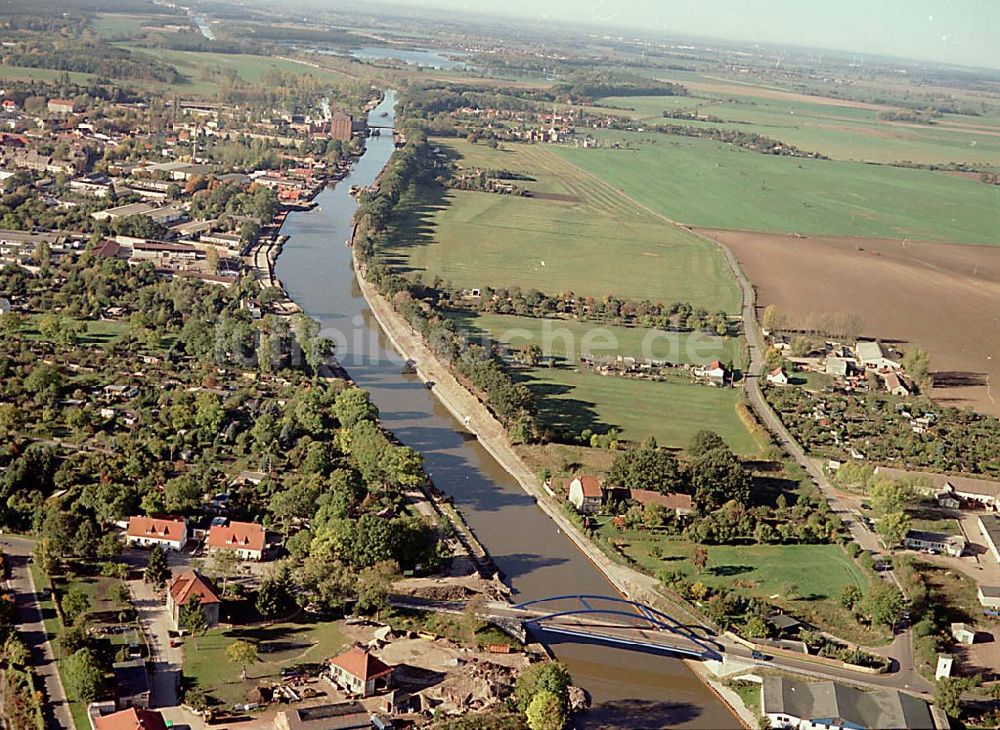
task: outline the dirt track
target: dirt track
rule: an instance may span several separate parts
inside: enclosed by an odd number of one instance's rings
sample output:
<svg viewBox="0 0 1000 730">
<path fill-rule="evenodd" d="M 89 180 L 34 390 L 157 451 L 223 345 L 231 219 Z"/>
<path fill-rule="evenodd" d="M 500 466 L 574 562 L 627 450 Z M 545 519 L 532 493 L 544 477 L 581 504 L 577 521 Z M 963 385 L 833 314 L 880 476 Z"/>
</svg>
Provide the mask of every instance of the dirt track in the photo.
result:
<svg viewBox="0 0 1000 730">
<path fill-rule="evenodd" d="M 918 344 L 929 352 L 935 377 L 934 399 L 943 405 L 966 406 L 1000 417 L 1000 247 L 815 236 L 802 239 L 781 235 L 736 231 L 701 230 L 732 249 L 758 290 L 758 306 L 776 304 L 789 318 L 792 325 L 805 327 L 824 314 L 860 313 L 863 319 L 862 334 L 892 342 Z"/>
</svg>

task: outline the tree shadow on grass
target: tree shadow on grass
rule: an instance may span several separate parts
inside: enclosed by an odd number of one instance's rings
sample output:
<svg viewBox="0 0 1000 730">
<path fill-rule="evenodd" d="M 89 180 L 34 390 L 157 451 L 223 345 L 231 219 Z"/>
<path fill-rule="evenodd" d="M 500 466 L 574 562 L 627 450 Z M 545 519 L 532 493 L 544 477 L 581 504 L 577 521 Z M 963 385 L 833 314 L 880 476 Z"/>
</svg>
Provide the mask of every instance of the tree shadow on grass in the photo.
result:
<svg viewBox="0 0 1000 730">
<path fill-rule="evenodd" d="M 729 577 L 746 573 L 753 571 L 753 567 L 745 565 L 722 565 L 711 568 L 712 575 Z"/>
<path fill-rule="evenodd" d="M 436 226 L 434 219 L 436 213 L 448 207 L 447 192 L 442 186 L 435 184 L 420 185 L 416 193 L 407 195 L 398 208 L 386 231 L 386 240 L 390 242 L 389 248 L 379 248 L 379 259 L 399 274 L 416 271 L 410 264 L 408 258 L 411 249 L 430 245 L 434 243 Z"/>
</svg>

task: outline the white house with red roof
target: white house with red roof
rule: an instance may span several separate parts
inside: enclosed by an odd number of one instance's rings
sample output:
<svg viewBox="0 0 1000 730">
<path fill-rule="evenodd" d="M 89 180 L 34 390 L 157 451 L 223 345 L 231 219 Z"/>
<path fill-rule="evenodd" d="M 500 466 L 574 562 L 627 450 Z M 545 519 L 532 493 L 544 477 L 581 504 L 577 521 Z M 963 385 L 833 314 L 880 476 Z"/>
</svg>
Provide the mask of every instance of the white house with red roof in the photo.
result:
<svg viewBox="0 0 1000 730">
<path fill-rule="evenodd" d="M 766 382 L 777 385 L 786 385 L 790 382 L 784 367 L 778 367 L 768 373 Z"/>
<path fill-rule="evenodd" d="M 160 517 L 130 516 L 126 536 L 127 544 L 131 546 L 150 547 L 157 545 L 163 548 L 178 551 L 182 550 L 187 540 L 188 534 L 186 521 L 182 518 L 176 517 Z"/>
<path fill-rule="evenodd" d="M 210 582 L 193 570 L 188 570 L 180 574 L 171 581 L 167 593 L 167 608 L 173 624 L 176 628 L 181 628 L 180 613 L 182 608 L 196 596 L 200 599 L 201 608 L 204 613 L 209 628 L 213 627 L 218 625 L 221 599 Z"/>
<path fill-rule="evenodd" d="M 242 560 L 262 560 L 265 543 L 265 531 L 263 527 L 255 523 L 233 521 L 224 526 L 214 525 L 210 528 L 206 543 L 209 551 L 228 550 L 235 552 L 238 558 Z"/>
<path fill-rule="evenodd" d="M 585 514 L 593 514 L 600 510 L 603 500 L 603 493 L 599 479 L 591 475 L 579 475 L 570 480 L 568 499 L 578 512 Z"/>
<path fill-rule="evenodd" d="M 708 366 L 700 368 L 695 368 L 691 371 L 697 377 L 707 378 L 716 384 L 724 384 L 727 376 L 727 370 L 724 364 L 719 360 L 713 360 Z"/>
<path fill-rule="evenodd" d="M 385 664 L 367 650 L 359 646 L 354 646 L 328 661 L 330 677 L 334 683 L 355 695 L 367 697 L 382 689 L 389 689 L 393 668 Z"/>
</svg>

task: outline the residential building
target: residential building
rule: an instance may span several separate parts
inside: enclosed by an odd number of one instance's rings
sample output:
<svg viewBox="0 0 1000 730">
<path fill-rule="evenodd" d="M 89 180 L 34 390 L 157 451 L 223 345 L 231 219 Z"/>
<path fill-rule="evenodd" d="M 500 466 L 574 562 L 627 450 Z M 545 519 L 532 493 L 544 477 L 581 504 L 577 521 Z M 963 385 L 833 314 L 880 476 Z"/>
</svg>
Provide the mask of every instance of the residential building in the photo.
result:
<svg viewBox="0 0 1000 730">
<path fill-rule="evenodd" d="M 583 514 L 593 514 L 599 511 L 602 505 L 602 498 L 603 494 L 600 482 L 597 477 L 590 475 L 581 475 L 574 478 L 569 485 L 568 501 L 573 504 L 577 511 Z"/>
<path fill-rule="evenodd" d="M 210 551 L 227 550 L 235 552 L 238 558 L 242 560 L 262 560 L 265 543 L 265 531 L 263 527 L 254 523 L 240 522 L 231 522 L 227 525 L 214 525 L 210 528 L 206 544 Z"/>
<path fill-rule="evenodd" d="M 355 695 L 366 697 L 390 686 L 393 669 L 381 661 L 367 650 L 359 646 L 353 646 L 345 652 L 328 660 L 330 677 L 334 683 Z"/>
<path fill-rule="evenodd" d="M 920 530 L 909 530 L 904 537 L 902 543 L 904 547 L 915 550 L 932 551 L 949 555 L 953 557 L 960 557 L 964 552 L 966 545 L 965 539 L 959 536 Z"/>
<path fill-rule="evenodd" d="M 145 709 L 131 708 L 93 718 L 95 730 L 167 730 L 167 725 L 161 714 L 157 711 Z"/>
<path fill-rule="evenodd" d="M 1000 586 L 992 586 L 978 585 L 977 594 L 979 601 L 984 608 L 989 610 L 987 612 L 995 612 L 1000 610 Z"/>
<path fill-rule="evenodd" d="M 694 507 L 691 495 L 676 493 L 662 493 L 649 490 L 633 489 L 628 491 L 628 498 L 642 505 L 651 504 L 659 504 L 679 517 L 688 517 L 694 514 Z"/>
<path fill-rule="evenodd" d="M 218 625 L 221 599 L 211 584 L 203 577 L 195 571 L 189 570 L 180 574 L 171 581 L 167 594 L 167 608 L 172 622 L 175 628 L 181 628 L 180 615 L 181 609 L 195 596 L 199 596 L 201 608 L 205 615 L 208 626 L 213 627 Z"/>
<path fill-rule="evenodd" d="M 766 379 L 768 383 L 779 385 L 786 385 L 790 382 L 784 367 L 779 367 L 769 372 Z"/>
<path fill-rule="evenodd" d="M 273 722 L 275 730 L 361 730 L 372 727 L 371 715 L 359 702 L 345 702 L 341 703 L 294 709 L 287 709 L 277 714 Z"/>
<path fill-rule="evenodd" d="M 1000 516 L 992 515 L 981 515 L 978 519 L 978 524 L 987 546 L 996 561 L 1000 562 Z"/>
<path fill-rule="evenodd" d="M 188 535 L 186 521 L 182 518 L 173 517 L 163 518 L 154 518 L 142 516 L 130 516 L 126 537 L 127 544 L 131 546 L 150 547 L 157 545 L 165 549 L 177 551 L 182 550 L 187 540 Z"/>
<path fill-rule="evenodd" d="M 113 664 L 115 704 L 117 709 L 122 710 L 132 707 L 143 709 L 148 709 L 150 700 L 150 689 L 149 678 L 145 662 L 140 659 L 118 663 Z"/>
<path fill-rule="evenodd" d="M 52 113 L 57 114 L 71 114 L 77 111 L 77 105 L 72 100 L 60 99 L 50 99 L 47 103 L 47 110 Z"/>
<path fill-rule="evenodd" d="M 809 683 L 778 677 L 764 676 L 761 691 L 761 711 L 769 720 L 772 728 L 793 728 L 799 730 L 934 730 L 935 724 L 928 704 L 923 700 L 894 690 L 884 689 L 865 691 L 832 681 Z"/>
<path fill-rule="evenodd" d="M 971 644 L 975 643 L 976 637 L 976 633 L 973 627 L 966 623 L 952 623 L 950 626 L 950 632 L 954 640 L 959 643 L 966 644 Z"/>
<path fill-rule="evenodd" d="M 693 374 L 697 377 L 702 377 L 707 378 L 717 385 L 724 385 L 727 374 L 727 370 L 720 360 L 713 360 L 707 367 L 694 369 Z"/>
</svg>

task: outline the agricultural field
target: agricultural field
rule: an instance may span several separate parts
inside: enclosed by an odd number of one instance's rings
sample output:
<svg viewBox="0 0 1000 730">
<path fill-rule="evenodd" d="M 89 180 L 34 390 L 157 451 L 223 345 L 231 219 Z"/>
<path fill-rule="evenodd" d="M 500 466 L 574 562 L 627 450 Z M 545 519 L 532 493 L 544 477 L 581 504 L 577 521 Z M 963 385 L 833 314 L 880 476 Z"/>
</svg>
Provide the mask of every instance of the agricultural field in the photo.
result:
<svg viewBox="0 0 1000 730">
<path fill-rule="evenodd" d="M 331 69 L 317 68 L 290 60 L 250 54 L 229 54 L 163 49 L 148 49 L 135 46 L 124 46 L 136 53 L 144 53 L 173 66 L 187 78 L 184 82 L 167 86 L 162 84 L 157 86 L 187 94 L 202 95 L 214 95 L 218 89 L 218 83 L 210 76 L 215 72 L 233 72 L 242 80 L 252 84 L 259 83 L 266 72 L 273 69 L 287 73 L 315 76 L 321 80 L 333 83 L 343 82 L 347 77 Z"/>
<path fill-rule="evenodd" d="M 955 162 L 972 163 L 996 168 L 1000 166 L 1000 122 L 994 117 L 947 115 L 935 119 L 933 125 L 878 120 L 879 112 L 894 107 L 863 104 L 846 105 L 818 97 L 775 96 L 756 95 L 751 87 L 741 94 L 698 94 L 687 97 L 607 97 L 599 100 L 600 105 L 633 115 L 637 120 L 729 129 L 740 129 L 765 135 L 808 151 L 820 152 L 834 159 L 884 163 L 909 162 L 932 164 Z M 724 122 L 704 122 L 663 118 L 663 111 L 681 111 L 720 118 Z"/>
<path fill-rule="evenodd" d="M 110 39 L 135 36 L 145 24 L 151 20 L 151 16 L 111 13 L 99 13 L 92 21 L 92 27 L 99 37 L 106 39 Z M 187 24 L 187 19 L 182 16 L 172 16 L 172 22 L 179 24 Z"/>
<path fill-rule="evenodd" d="M 775 305 L 785 314 L 791 327 L 809 328 L 824 315 L 852 312 L 861 315 L 861 334 L 895 340 L 903 346 L 918 345 L 929 353 L 934 380 L 932 398 L 942 405 L 965 407 L 1000 417 L 1000 406 L 990 385 L 1000 381 L 1000 361 L 995 350 L 1000 338 L 997 304 L 1000 299 L 1000 256 L 996 247 L 811 236 L 806 239 L 746 232 L 712 230 L 703 232 L 730 247 L 757 288 L 759 306 Z"/>
<path fill-rule="evenodd" d="M 523 375 L 524 381 L 536 395 L 539 406 L 539 418 L 543 426 L 579 434 L 586 429 L 603 433 L 614 426 L 629 440 L 641 441 L 652 434 L 661 446 L 685 449 L 698 431 L 705 429 L 717 432 L 736 453 L 745 455 L 757 453 L 761 446 L 745 426 L 736 410 L 740 391 L 733 388 L 717 388 L 675 380 L 659 382 L 595 374 L 566 367 L 540 367 L 529 370 Z"/>
<path fill-rule="evenodd" d="M 401 271 L 419 271 L 429 278 L 439 276 L 457 287 L 512 286 L 552 293 L 568 291 L 598 297 L 610 294 L 665 302 L 686 301 L 709 310 L 738 311 L 741 294 L 722 253 L 713 245 L 665 222 L 597 179 L 585 175 L 543 146 L 509 145 L 497 150 L 461 141 L 436 141 L 437 145 L 458 157 L 462 166 L 509 170 L 529 175 L 534 179 L 524 184 L 532 194 L 531 198 L 450 189 L 441 195 L 428 191 L 411 199 L 391 237 L 394 244 L 383 251 L 383 260 Z"/>
<path fill-rule="evenodd" d="M 997 206 L 1000 188 L 945 173 L 847 162 L 770 156 L 707 140 L 676 136 L 604 131 L 598 135 L 605 143 L 618 142 L 631 149 L 555 147 L 555 152 L 569 162 L 594 175 L 654 211 L 685 224 L 694 226 L 784 233 L 910 239 L 962 243 L 997 244 Z"/>
<path fill-rule="evenodd" d="M 703 333 L 677 332 L 611 325 L 572 319 L 552 319 L 460 312 L 452 312 L 447 315 L 465 332 L 474 338 L 481 335 L 516 348 L 534 344 L 540 345 L 544 356 L 575 360 L 584 355 L 603 357 L 626 356 L 642 360 L 653 359 L 679 364 L 705 364 L 717 358 L 727 363 L 739 364 L 741 353 L 739 338 L 714 336 Z"/>
</svg>

